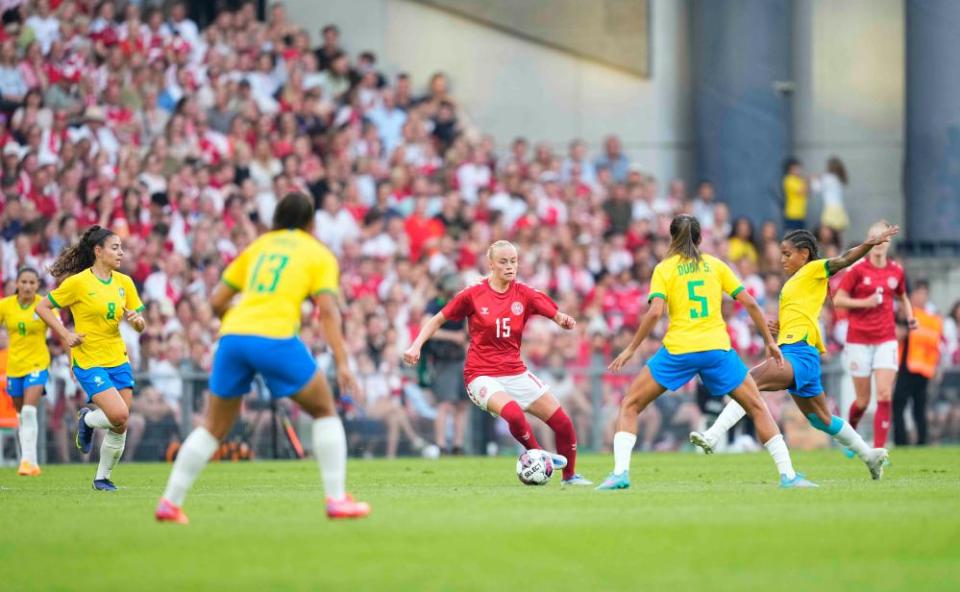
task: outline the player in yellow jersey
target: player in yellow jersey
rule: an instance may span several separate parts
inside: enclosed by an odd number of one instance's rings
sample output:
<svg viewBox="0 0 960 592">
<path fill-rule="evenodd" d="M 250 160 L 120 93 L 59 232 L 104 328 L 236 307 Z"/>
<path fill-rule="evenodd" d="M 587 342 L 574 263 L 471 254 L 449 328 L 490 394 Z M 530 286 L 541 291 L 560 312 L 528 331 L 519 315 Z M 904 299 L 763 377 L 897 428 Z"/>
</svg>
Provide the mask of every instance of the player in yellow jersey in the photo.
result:
<svg viewBox="0 0 960 592">
<path fill-rule="evenodd" d="M 92 226 L 86 230 L 77 244 L 64 250 L 51 267 L 50 273 L 61 283 L 37 305 L 37 313 L 71 351 L 73 374 L 87 398 L 87 403 L 94 403 L 98 409 L 82 408 L 78 414 L 77 445 L 84 454 L 90 451 L 95 427 L 106 430 L 100 450 L 100 458 L 93 486 L 96 490 L 115 491 L 116 487 L 110 477 L 123 452 L 126 438 L 126 427 L 133 394 L 134 380 L 119 326 L 124 318 L 140 333 L 146 326 L 141 313 L 144 308 L 131 277 L 117 271 L 124 255 L 120 238 L 114 232 L 99 226 Z M 69 308 L 74 322 L 74 332 L 64 326 L 54 308 Z"/>
<path fill-rule="evenodd" d="M 19 438 L 22 458 L 17 473 L 22 476 L 37 476 L 41 474 L 37 458 L 37 442 L 38 430 L 37 407 L 43 395 L 48 378 L 48 368 L 50 364 L 50 355 L 46 343 L 47 327 L 37 315 L 36 310 L 37 303 L 42 299 L 38 294 L 40 282 L 38 272 L 31 268 L 21 268 L 16 276 L 16 293 L 0 300 L 0 323 L 7 331 L 9 338 L 9 350 L 7 366 L 7 389 L 20 416 Z"/>
<path fill-rule="evenodd" d="M 849 423 L 831 413 L 821 382 L 820 356 L 825 351 L 819 325 L 819 316 L 828 292 L 828 278 L 864 257 L 874 246 L 888 242 L 900 230 L 895 226 L 870 236 L 860 245 L 840 256 L 828 259 L 819 259 L 816 238 L 807 230 L 797 230 L 788 232 L 781 243 L 781 264 L 788 278 L 780 291 L 779 320 L 771 323 L 771 329 L 779 332 L 778 342 L 782 348 L 784 363 L 779 365 L 767 360 L 749 371 L 761 391 L 788 391 L 799 408 L 814 427 L 826 433 L 858 455 L 868 467 L 874 480 L 882 477 L 887 450 L 883 448 L 870 448 Z M 690 433 L 690 441 L 710 454 L 727 431 L 745 414 L 741 406 L 732 401 L 723 410 L 715 423 L 703 433 Z"/>
<path fill-rule="evenodd" d="M 313 237 L 314 211 L 312 201 L 301 193 L 289 193 L 276 206 L 272 230 L 258 238 L 228 266 L 211 297 L 212 308 L 223 320 L 210 379 L 211 398 L 204 425 L 194 430 L 182 445 L 155 515 L 156 520 L 186 524 L 188 520 L 181 508 L 187 493 L 232 426 L 239 411 L 243 395 L 251 391 L 254 375 L 261 374 L 273 398 L 290 397 L 314 418 L 312 429 L 313 452 L 318 460 L 327 501 L 326 514 L 331 518 L 358 518 L 369 514 L 369 504 L 355 501 L 345 490 L 346 470 L 346 441 L 343 426 L 336 412 L 333 397 L 326 380 L 299 336 L 302 302 L 312 298 L 318 309 L 325 334 L 336 361 L 338 383 L 343 392 L 356 392 L 356 382 L 348 366 L 336 297 L 339 289 L 339 267 L 333 254 Z M 231 309 L 230 302 L 238 293 L 241 299 Z"/>
<path fill-rule="evenodd" d="M 615 469 L 597 489 L 604 490 L 626 489 L 630 486 L 628 473 L 631 454 L 636 441 L 637 420 L 641 412 L 668 389 L 677 390 L 698 374 L 711 395 L 721 397 L 727 394 L 742 404 L 756 424 L 757 432 L 776 464 L 782 487 L 809 487 L 814 485 L 793 469 L 788 449 L 755 384 L 741 360 L 732 349 L 721 310 L 722 296 L 725 292 L 744 306 L 764 338 L 769 355 L 783 365 L 783 359 L 758 305 L 725 263 L 700 251 L 701 229 L 697 219 L 688 215 L 675 217 L 670 226 L 671 242 L 667 258 L 659 263 L 654 270 L 649 296 L 650 306 L 629 346 L 610 365 L 610 371 L 619 371 L 629 360 L 657 323 L 666 308 L 669 315 L 669 326 L 661 348 L 631 384 L 621 404 L 614 441 Z"/>
</svg>

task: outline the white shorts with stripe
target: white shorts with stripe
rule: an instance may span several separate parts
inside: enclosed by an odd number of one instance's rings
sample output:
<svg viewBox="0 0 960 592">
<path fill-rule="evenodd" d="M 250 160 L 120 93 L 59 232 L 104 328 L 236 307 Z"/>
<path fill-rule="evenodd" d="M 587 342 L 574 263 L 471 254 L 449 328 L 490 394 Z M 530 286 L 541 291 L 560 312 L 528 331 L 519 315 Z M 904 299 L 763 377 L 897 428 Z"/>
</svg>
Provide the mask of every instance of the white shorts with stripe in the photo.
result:
<svg viewBox="0 0 960 592">
<path fill-rule="evenodd" d="M 473 379 L 467 386 L 468 395 L 472 402 L 482 409 L 486 411 L 489 399 L 495 392 L 504 392 L 519 404 L 522 409 L 526 410 L 535 401 L 549 391 L 549 387 L 531 372 L 528 371 L 518 375 L 493 377 L 481 376 Z"/>
</svg>

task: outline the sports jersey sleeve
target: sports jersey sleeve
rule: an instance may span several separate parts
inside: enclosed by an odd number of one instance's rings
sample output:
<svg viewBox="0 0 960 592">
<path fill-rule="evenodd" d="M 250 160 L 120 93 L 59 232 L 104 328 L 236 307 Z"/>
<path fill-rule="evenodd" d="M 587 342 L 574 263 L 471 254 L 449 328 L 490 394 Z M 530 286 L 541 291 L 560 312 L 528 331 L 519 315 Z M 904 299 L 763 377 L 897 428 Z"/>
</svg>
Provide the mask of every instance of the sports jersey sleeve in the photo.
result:
<svg viewBox="0 0 960 592">
<path fill-rule="evenodd" d="M 843 290 L 852 295 L 854 289 L 860 281 L 860 271 L 859 266 L 852 266 L 845 274 L 841 280 L 839 287 L 840 290 Z"/>
<path fill-rule="evenodd" d="M 54 307 L 59 308 L 68 307 L 77 301 L 77 288 L 79 285 L 76 274 L 67 278 L 56 288 L 49 293 L 47 297 L 50 302 Z"/>
<path fill-rule="evenodd" d="M 221 277 L 221 282 L 230 288 L 238 292 L 242 291 L 242 287 L 246 281 L 248 263 L 250 258 L 249 249 L 245 249 L 241 254 L 230 263 L 224 271 Z"/>
<path fill-rule="evenodd" d="M 661 266 L 658 264 L 655 268 L 651 278 L 650 292 L 648 298 L 648 302 L 652 302 L 653 299 L 658 297 L 666 301 L 667 299 L 667 288 L 665 275 Z"/>
<path fill-rule="evenodd" d="M 142 312 L 145 308 L 145 307 L 139 295 L 136 287 L 132 279 L 123 275 L 125 288 L 125 309 L 129 311 Z"/>
<path fill-rule="evenodd" d="M 445 319 L 456 321 L 461 320 L 469 316 L 473 311 L 472 303 L 467 289 L 460 292 L 449 302 L 445 305 L 441 311 Z"/>
<path fill-rule="evenodd" d="M 339 292 L 339 266 L 337 261 L 333 254 L 326 250 L 322 250 L 318 258 L 316 271 L 313 275 L 310 291 L 311 295 L 316 296 L 322 293 L 329 293 L 335 295 Z"/>
<path fill-rule="evenodd" d="M 533 314 L 538 314 L 548 318 L 553 318 L 557 313 L 559 309 L 557 304 L 547 295 L 540 291 L 531 288 L 527 290 L 527 299 L 529 311 Z"/>
<path fill-rule="evenodd" d="M 743 284 L 730 268 L 726 264 L 721 261 L 717 261 L 714 263 L 717 267 L 722 291 L 734 298 L 744 289 Z"/>
</svg>

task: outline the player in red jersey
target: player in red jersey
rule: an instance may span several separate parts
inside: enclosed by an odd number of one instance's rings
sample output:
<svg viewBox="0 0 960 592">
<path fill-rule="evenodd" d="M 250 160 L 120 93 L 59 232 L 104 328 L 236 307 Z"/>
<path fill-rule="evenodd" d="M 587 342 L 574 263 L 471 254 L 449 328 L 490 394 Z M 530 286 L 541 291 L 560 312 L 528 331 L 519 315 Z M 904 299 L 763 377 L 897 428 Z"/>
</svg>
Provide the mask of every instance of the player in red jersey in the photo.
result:
<svg viewBox="0 0 960 592">
<path fill-rule="evenodd" d="M 470 339 L 465 366 L 464 378 L 471 401 L 481 408 L 506 420 L 512 434 L 526 449 L 541 449 L 523 412 L 529 412 L 545 422 L 555 432 L 559 454 L 550 454 L 554 461 L 554 466 L 563 470 L 563 485 L 592 485 L 590 481 L 575 472 L 576 436 L 572 422 L 546 384 L 528 370 L 521 358 L 520 351 L 523 329 L 530 316 L 540 315 L 552 320 L 563 329 L 570 330 L 577 324 L 574 318 L 558 310 L 557 304 L 546 295 L 516 280 L 518 253 L 516 247 L 508 241 L 497 241 L 488 248 L 487 255 L 491 273 L 481 281 L 461 291 L 438 313 L 427 322 L 403 356 L 405 362 L 412 365 L 418 363 L 422 346 L 447 321 L 467 318 Z"/>
<path fill-rule="evenodd" d="M 890 426 L 892 393 L 898 367 L 898 346 L 895 333 L 894 296 L 898 299 L 911 328 L 916 324 L 910 302 L 906 294 L 905 277 L 902 267 L 887 258 L 888 242 L 874 247 L 866 258 L 851 267 L 842 280 L 834 300 L 835 307 L 849 309 L 846 357 L 855 387 L 856 397 L 849 410 L 849 422 L 855 429 L 871 400 L 871 376 L 876 380 L 877 408 L 874 420 L 874 448 L 881 448 L 885 446 Z M 868 230 L 871 237 L 885 231 L 890 225 L 879 221 Z"/>
</svg>

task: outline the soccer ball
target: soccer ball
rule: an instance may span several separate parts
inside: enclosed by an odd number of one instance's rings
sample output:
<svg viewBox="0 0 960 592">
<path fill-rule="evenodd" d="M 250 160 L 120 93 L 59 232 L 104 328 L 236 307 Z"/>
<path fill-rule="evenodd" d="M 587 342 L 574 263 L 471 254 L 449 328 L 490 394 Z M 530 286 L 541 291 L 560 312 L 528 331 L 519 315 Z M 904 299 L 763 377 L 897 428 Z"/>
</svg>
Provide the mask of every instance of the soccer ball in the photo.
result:
<svg viewBox="0 0 960 592">
<path fill-rule="evenodd" d="M 553 473 L 553 465 L 550 456 L 539 450 L 527 450 L 522 453 L 518 459 L 516 469 L 519 480 L 526 485 L 544 485 L 548 483 Z"/>
</svg>

